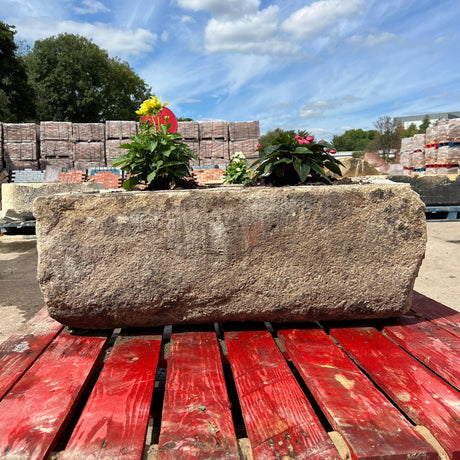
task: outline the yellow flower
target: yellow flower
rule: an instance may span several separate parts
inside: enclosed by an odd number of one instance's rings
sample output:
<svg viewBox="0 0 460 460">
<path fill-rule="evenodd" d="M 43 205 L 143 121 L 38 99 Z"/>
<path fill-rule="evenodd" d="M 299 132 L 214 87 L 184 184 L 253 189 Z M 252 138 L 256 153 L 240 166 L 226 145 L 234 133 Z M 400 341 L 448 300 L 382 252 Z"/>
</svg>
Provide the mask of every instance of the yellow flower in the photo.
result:
<svg viewBox="0 0 460 460">
<path fill-rule="evenodd" d="M 150 99 L 143 101 L 139 110 L 135 113 L 141 116 L 151 115 L 158 116 L 159 112 L 169 103 L 167 102 L 162 104 L 160 96 L 159 100 L 156 96 L 150 96 Z"/>
</svg>

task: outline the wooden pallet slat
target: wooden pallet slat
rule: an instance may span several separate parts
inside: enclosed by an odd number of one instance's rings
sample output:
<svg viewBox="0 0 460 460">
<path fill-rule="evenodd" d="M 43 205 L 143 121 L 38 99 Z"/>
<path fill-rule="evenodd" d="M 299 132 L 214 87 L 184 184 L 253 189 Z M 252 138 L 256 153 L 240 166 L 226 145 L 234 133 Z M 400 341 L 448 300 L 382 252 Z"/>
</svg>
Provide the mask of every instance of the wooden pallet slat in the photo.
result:
<svg viewBox="0 0 460 460">
<path fill-rule="evenodd" d="M 412 301 L 411 310 L 420 315 L 422 315 L 428 319 L 433 323 L 449 331 L 450 333 L 460 337 L 460 313 L 442 304 L 419 293 L 414 291 Z"/>
<path fill-rule="evenodd" d="M 438 454 L 387 399 L 376 389 L 372 383 L 346 355 L 332 341 L 319 327 L 311 329 L 281 330 L 277 333 L 293 362 L 334 429 L 342 435 L 350 450 L 352 459 L 376 459 L 381 458 L 399 460 L 411 458 L 438 459 Z"/>
<path fill-rule="evenodd" d="M 344 349 L 390 397 L 415 423 L 426 426 L 452 459 L 456 460 L 460 459 L 460 394 L 448 384 L 430 371 L 389 339 L 372 327 L 343 327 L 330 329 L 330 335 L 340 343 Z"/>
<path fill-rule="evenodd" d="M 0 403 L 0 458 L 9 458 L 43 459 L 49 454 L 65 426 L 103 349 L 107 336 L 74 336 L 64 331 L 55 339 L 3 399 Z"/>
<path fill-rule="evenodd" d="M 62 325 L 50 317 L 46 307 L 44 307 L 16 333 L 0 345 L 0 400 L 21 376 L 33 363 L 38 356 L 48 345 L 59 332 L 63 329 Z"/>
<path fill-rule="evenodd" d="M 460 353 L 460 338 L 453 335 L 446 330 L 428 321 L 408 314 L 404 316 L 387 322 L 383 330 L 385 334 L 439 375 L 460 391 L 460 365 L 459 361 Z"/>
<path fill-rule="evenodd" d="M 225 339 L 236 386 L 248 435 L 252 446 L 254 459 L 278 458 L 339 459 L 339 455 L 311 406 L 270 334 L 266 331 L 225 332 Z"/>
<path fill-rule="evenodd" d="M 239 459 L 238 447 L 234 430 L 217 339 L 214 332 L 172 333 L 169 355 L 165 394 L 159 441 L 159 458 L 164 459 L 192 458 L 199 459 L 217 458 L 222 459 Z"/>
<path fill-rule="evenodd" d="M 161 335 L 132 336 L 122 335 L 117 338 L 113 349 L 105 362 L 104 367 L 73 432 L 61 460 L 95 458 L 107 458 L 114 459 L 123 458 L 138 459 L 142 458 L 158 360 L 161 346 Z"/>
</svg>

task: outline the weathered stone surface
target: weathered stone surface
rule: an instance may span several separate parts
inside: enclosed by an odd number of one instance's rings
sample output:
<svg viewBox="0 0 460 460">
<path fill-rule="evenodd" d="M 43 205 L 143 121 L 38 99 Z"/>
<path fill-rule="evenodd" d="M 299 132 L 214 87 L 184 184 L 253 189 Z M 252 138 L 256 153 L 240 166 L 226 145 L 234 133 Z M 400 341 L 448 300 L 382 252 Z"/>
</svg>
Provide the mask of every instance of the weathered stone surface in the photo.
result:
<svg viewBox="0 0 460 460">
<path fill-rule="evenodd" d="M 33 203 L 35 199 L 40 196 L 47 196 L 59 193 L 95 191 L 104 189 L 103 184 L 90 182 L 84 183 L 14 183 L 2 184 L 1 194 L 2 200 L 2 216 L 7 217 L 29 220 L 33 219 Z"/>
<path fill-rule="evenodd" d="M 417 192 L 422 200 L 427 206 L 446 205 L 460 205 L 460 175 L 428 175 L 426 176 L 393 176 L 389 179 L 395 182 L 405 183 L 409 183 L 413 190 Z"/>
<path fill-rule="evenodd" d="M 426 228 L 423 203 L 407 184 L 378 184 L 276 188 L 224 188 L 201 190 L 155 192 L 119 192 L 39 198 L 35 201 L 34 212 L 37 219 L 38 276 L 51 316 L 67 325 L 85 328 L 103 328 L 217 321 L 293 321 L 385 317 L 403 313 L 409 308 L 413 284 L 425 252 Z"/>
</svg>

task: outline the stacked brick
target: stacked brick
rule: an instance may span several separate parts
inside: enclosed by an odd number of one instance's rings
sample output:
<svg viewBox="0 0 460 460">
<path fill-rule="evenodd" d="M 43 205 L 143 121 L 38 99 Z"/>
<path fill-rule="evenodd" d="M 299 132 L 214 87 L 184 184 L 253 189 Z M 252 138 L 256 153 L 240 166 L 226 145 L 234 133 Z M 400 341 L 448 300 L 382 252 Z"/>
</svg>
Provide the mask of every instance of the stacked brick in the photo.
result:
<svg viewBox="0 0 460 460">
<path fill-rule="evenodd" d="M 254 159 L 258 158 L 257 146 L 260 135 L 259 122 L 257 121 L 244 121 L 240 122 L 229 122 L 229 153 L 230 157 L 237 152 L 241 152 L 249 159 Z"/>
<path fill-rule="evenodd" d="M 189 146 L 189 147 L 196 155 L 197 159 L 191 161 L 191 167 L 199 167 L 200 163 L 200 123 L 193 121 L 188 121 L 186 122 L 178 122 L 178 126 L 177 133 L 181 135 L 180 140 Z"/>
<path fill-rule="evenodd" d="M 448 120 L 439 120 L 436 125 L 428 127 L 425 134 L 419 134 L 409 138 L 402 139 L 401 148 L 401 163 L 404 168 L 405 174 L 457 174 L 460 162 L 460 119 L 450 119 Z"/>
<path fill-rule="evenodd" d="M 196 181 L 200 185 L 205 185 L 214 182 L 219 182 L 223 180 L 224 174 L 222 169 L 218 168 L 203 168 L 199 169 L 193 169 L 193 176 Z"/>
<path fill-rule="evenodd" d="M 47 165 L 69 169 L 73 168 L 74 151 L 73 132 L 73 127 L 71 122 L 60 122 L 46 121 L 40 123 L 40 169 L 46 169 Z"/>
<path fill-rule="evenodd" d="M 121 171 L 114 168 L 97 168 L 95 169 L 89 169 L 88 176 L 89 180 L 96 182 L 100 182 L 104 184 L 105 189 L 119 188 L 122 184 L 122 176 Z"/>
<path fill-rule="evenodd" d="M 408 175 L 412 173 L 413 167 L 413 137 L 409 138 L 403 138 L 401 139 L 400 162 L 404 169 L 404 174 Z"/>
<path fill-rule="evenodd" d="M 3 153 L 2 161 L 7 171 L 29 169 L 45 169 L 50 166 L 70 171 L 74 169 L 81 172 L 76 175 L 62 175 L 61 180 L 69 181 L 80 180 L 80 173 L 93 168 L 111 167 L 115 159 L 124 154 L 124 150 L 118 147 L 125 143 L 129 143 L 131 138 L 139 132 L 139 123 L 132 121 L 108 121 L 104 124 L 98 123 L 78 123 L 45 121 L 38 124 L 0 124 L 0 149 Z M 229 163 L 231 154 L 241 151 L 250 159 L 257 157 L 256 151 L 259 134 L 259 121 L 239 122 L 229 122 L 223 121 L 201 122 L 178 122 L 178 132 L 182 139 L 195 153 L 198 159 L 191 162 L 192 169 L 204 180 L 218 180 Z"/>
<path fill-rule="evenodd" d="M 2 134 L 3 144 L 3 161 L 7 170 L 22 169 L 38 169 L 38 145 L 37 126 L 32 123 L 26 123 L 16 124 L 4 123 L 2 126 L 3 136 Z"/>
<path fill-rule="evenodd" d="M 425 171 L 425 134 L 417 134 L 413 136 L 413 155 L 412 159 L 413 163 L 413 174 L 423 174 Z"/>
<path fill-rule="evenodd" d="M 72 183 L 80 183 L 85 181 L 86 177 L 86 173 L 85 171 L 77 170 L 72 170 L 65 172 L 61 172 L 59 176 L 59 182 Z"/>
<path fill-rule="evenodd" d="M 72 127 L 72 139 L 74 143 L 74 150 L 73 165 L 74 169 L 84 169 L 92 167 L 105 167 L 105 133 L 104 124 L 100 123 L 75 123 Z"/>
<path fill-rule="evenodd" d="M 120 145 L 131 142 L 130 138 L 136 135 L 139 131 L 139 123 L 132 121 L 107 121 L 105 126 L 106 148 L 105 152 L 106 158 L 106 165 L 111 166 L 116 158 L 124 154 L 123 149 L 119 149 Z"/>
<path fill-rule="evenodd" d="M 200 167 L 207 167 L 226 168 L 229 161 L 228 128 L 228 123 L 225 121 L 214 121 L 210 122 L 204 122 L 200 123 Z"/>
</svg>

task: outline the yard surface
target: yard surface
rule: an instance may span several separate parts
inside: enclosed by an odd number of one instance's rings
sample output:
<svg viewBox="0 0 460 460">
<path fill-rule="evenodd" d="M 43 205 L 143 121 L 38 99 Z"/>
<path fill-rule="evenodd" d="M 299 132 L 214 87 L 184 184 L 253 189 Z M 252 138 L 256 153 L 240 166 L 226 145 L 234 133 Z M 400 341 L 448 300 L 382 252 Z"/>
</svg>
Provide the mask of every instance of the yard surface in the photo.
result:
<svg viewBox="0 0 460 460">
<path fill-rule="evenodd" d="M 44 303 L 36 278 L 37 262 L 36 239 L 19 236 L 0 236 L 0 342 L 4 341 L 37 312 L 41 309 Z M 428 240 L 425 258 L 415 284 L 415 290 L 454 309 L 460 311 L 460 222 L 427 222 Z"/>
</svg>

